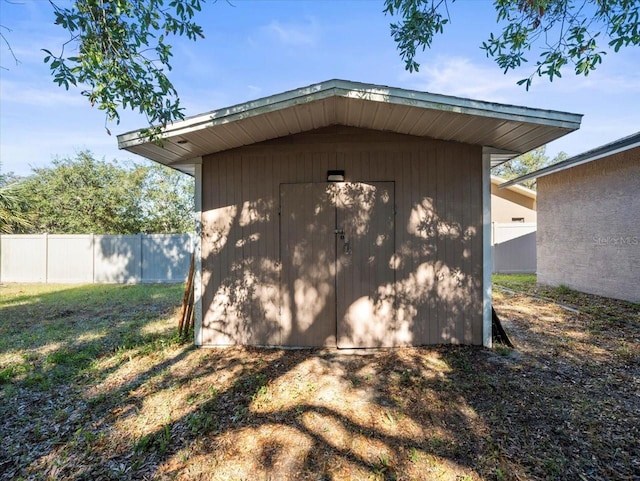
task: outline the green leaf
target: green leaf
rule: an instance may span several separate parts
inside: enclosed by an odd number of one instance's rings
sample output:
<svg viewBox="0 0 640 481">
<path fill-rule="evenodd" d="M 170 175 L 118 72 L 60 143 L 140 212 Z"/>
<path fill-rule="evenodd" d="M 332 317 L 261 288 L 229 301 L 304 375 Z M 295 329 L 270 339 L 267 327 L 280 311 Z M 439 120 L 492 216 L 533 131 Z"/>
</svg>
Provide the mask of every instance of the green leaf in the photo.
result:
<svg viewBox="0 0 640 481">
<path fill-rule="evenodd" d="M 617 53 L 622 47 L 640 45 L 640 3 L 636 0 L 586 1 L 562 0 L 494 0 L 499 32 L 491 32 L 480 48 L 505 72 L 519 68 L 528 62 L 530 54 L 538 55 L 532 74 L 519 85 L 531 86 L 534 75 L 547 77 L 551 82 L 556 77 L 561 77 L 563 69 L 569 62 L 575 66 L 576 73 L 586 75 L 602 61 L 602 52 L 595 56 L 599 48 L 598 43 L 603 36 L 608 35 L 608 44 Z M 449 20 L 449 5 L 447 0 L 385 0 L 383 13 L 394 18 L 390 25 L 390 32 L 405 63 L 405 68 L 411 72 L 417 70 L 417 49 L 431 48 L 434 35 L 443 32 L 443 27 Z M 586 55 L 586 63 L 581 62 Z"/>
<path fill-rule="evenodd" d="M 80 54 L 65 56 L 63 51 L 58 57 L 45 49 L 45 63 L 49 64 L 55 84 L 67 87 L 81 83 L 88 86 L 82 93 L 92 105 L 103 111 L 107 120 L 119 122 L 121 109 L 141 111 L 151 123 L 160 121 L 162 125 L 183 118 L 182 110 L 178 108 L 179 100 L 177 91 L 162 71 L 171 71 L 171 46 L 166 41 L 166 32 L 171 32 L 194 40 L 203 36 L 201 27 L 190 21 L 195 11 L 200 11 L 200 2 L 196 0 L 174 0 L 167 4 L 162 0 L 120 0 L 102 3 L 91 0 L 75 0 L 66 9 L 53 4 L 56 23 L 72 34 L 73 48 L 64 48 Z M 149 52 L 157 52 L 153 57 L 149 57 Z"/>
</svg>

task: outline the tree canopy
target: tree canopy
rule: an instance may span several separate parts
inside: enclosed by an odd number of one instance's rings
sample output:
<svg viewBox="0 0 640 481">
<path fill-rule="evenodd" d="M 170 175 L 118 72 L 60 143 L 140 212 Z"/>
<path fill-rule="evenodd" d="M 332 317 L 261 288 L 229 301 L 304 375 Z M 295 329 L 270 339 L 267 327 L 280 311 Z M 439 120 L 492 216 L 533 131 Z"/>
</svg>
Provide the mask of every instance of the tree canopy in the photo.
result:
<svg viewBox="0 0 640 481">
<path fill-rule="evenodd" d="M 69 6 L 62 6 L 51 0 L 55 15 L 55 23 L 69 34 L 69 40 L 57 51 L 45 50 L 45 61 L 50 67 L 55 83 L 68 89 L 72 85 L 82 87 L 81 93 L 93 105 L 105 112 L 105 126 L 108 121 L 119 122 L 121 111 L 128 109 L 137 110 L 146 116 L 150 127 L 146 133 L 153 139 L 157 137 L 163 125 L 184 118 L 179 95 L 169 78 L 172 57 L 171 36 L 184 36 L 192 40 L 204 37 L 203 28 L 194 21 L 206 0 L 72 0 Z M 494 0 L 493 5 L 500 31 L 489 35 L 480 47 L 506 72 L 522 66 L 535 56 L 529 75 L 518 82 L 528 89 L 536 76 L 551 79 L 561 76 L 569 65 L 577 75 L 587 75 L 601 64 L 608 48 L 617 53 L 621 48 L 640 45 L 640 2 L 634 0 Z M 450 7 L 456 0 L 384 0 L 384 13 L 392 17 L 391 34 L 410 73 L 419 70 L 418 53 L 431 47 L 435 35 L 444 33 L 446 25 L 451 22 Z M 0 40 L 6 40 L 0 29 Z"/>
<path fill-rule="evenodd" d="M 546 154 L 546 146 L 541 146 L 510 161 L 502 164 L 493 169 L 492 173 L 507 180 L 513 179 L 540 169 L 546 166 L 565 160 L 568 156 L 565 152 L 560 152 L 551 160 Z M 535 179 L 530 179 L 522 182 L 522 185 L 533 190 L 537 189 Z"/>
<path fill-rule="evenodd" d="M 29 220 L 28 215 L 25 214 L 26 207 L 24 186 L 19 182 L 7 175 L 0 173 L 0 234 L 10 234 L 16 232 L 21 232 L 32 228 L 33 226 Z"/>
<path fill-rule="evenodd" d="M 551 81 L 556 77 L 561 77 L 564 66 L 572 65 L 576 75 L 587 75 L 601 63 L 608 47 L 617 52 L 621 47 L 640 45 L 640 1 L 631 0 L 493 0 L 498 23 L 502 29 L 500 33 L 491 33 L 480 47 L 506 72 L 516 69 L 529 60 L 529 55 L 536 50 L 540 52 L 530 75 L 518 82 L 529 88 L 535 76 L 546 77 Z M 443 34 L 446 24 L 450 22 L 449 5 L 456 0 L 385 0 L 385 13 L 399 19 L 391 24 L 391 34 L 397 44 L 402 59 L 410 72 L 420 70 L 416 56 L 419 51 L 431 47 L 435 34 Z"/>
<path fill-rule="evenodd" d="M 106 2 L 101 0 L 74 0 L 70 7 L 62 7 L 51 1 L 55 14 L 55 22 L 69 33 L 70 38 L 62 47 L 60 52 L 45 50 L 46 56 L 44 60 L 51 68 L 55 83 L 68 89 L 70 85 L 81 85 L 87 89 L 81 91 L 90 103 L 105 111 L 107 121 L 119 122 L 121 109 L 131 108 L 145 115 L 150 126 L 163 126 L 172 121 L 183 118 L 183 111 L 178 94 L 166 73 L 171 70 L 172 46 L 167 42 L 170 35 L 185 36 L 193 41 L 203 36 L 202 28 L 191 19 L 201 10 L 201 0 L 115 0 Z"/>
<path fill-rule="evenodd" d="M 21 181 L 21 201 L 19 214 L 31 222 L 28 228 L 15 229 L 14 232 L 22 232 L 68 234 L 118 234 L 190 232 L 193 228 L 193 180 L 186 175 L 157 164 L 147 165 L 133 164 L 126 166 L 95 159 L 89 151 L 82 151 L 74 158 L 55 159 L 51 167 L 33 169 L 33 173 Z"/>
</svg>

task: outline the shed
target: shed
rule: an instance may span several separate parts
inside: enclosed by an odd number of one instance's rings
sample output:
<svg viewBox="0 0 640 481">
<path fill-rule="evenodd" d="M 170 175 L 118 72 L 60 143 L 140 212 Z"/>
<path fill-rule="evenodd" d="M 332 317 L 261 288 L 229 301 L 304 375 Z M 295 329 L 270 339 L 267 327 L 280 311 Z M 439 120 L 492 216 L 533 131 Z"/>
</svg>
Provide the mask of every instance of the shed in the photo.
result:
<svg viewBox="0 0 640 481">
<path fill-rule="evenodd" d="M 119 147 L 196 176 L 196 344 L 202 346 L 238 344 L 303 347 L 323 346 L 345 348 L 454 343 L 491 345 L 490 167 L 535 148 L 579 128 L 581 115 L 493 103 L 342 80 L 332 80 L 192 117 L 165 127 L 163 146 L 150 142 L 138 131 L 118 136 Z"/>
<path fill-rule="evenodd" d="M 500 185 L 507 186 L 532 178 L 537 179 L 538 211 L 537 252 L 537 279 L 539 283 L 554 286 L 564 285 L 578 291 L 640 303 L 640 132 L 633 134 Z"/>
</svg>

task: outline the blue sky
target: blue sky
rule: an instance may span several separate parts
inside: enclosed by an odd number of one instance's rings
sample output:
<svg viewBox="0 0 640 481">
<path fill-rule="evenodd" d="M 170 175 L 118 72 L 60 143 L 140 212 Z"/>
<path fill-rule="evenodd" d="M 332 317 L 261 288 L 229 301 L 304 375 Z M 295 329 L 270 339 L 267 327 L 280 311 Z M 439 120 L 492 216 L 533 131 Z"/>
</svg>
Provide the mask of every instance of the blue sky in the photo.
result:
<svg viewBox="0 0 640 481">
<path fill-rule="evenodd" d="M 175 39 L 172 79 L 189 116 L 334 78 L 372 83 L 491 101 L 584 114 L 582 129 L 548 145 L 547 153 L 552 156 L 561 150 L 574 155 L 640 130 L 640 48 L 626 49 L 605 56 L 604 64 L 586 78 L 576 77 L 569 71 L 552 83 L 542 78 L 536 79 L 530 92 L 515 84 L 517 80 L 530 74 L 530 66 L 506 75 L 478 48 L 491 31 L 498 32 L 491 1 L 460 0 L 450 5 L 451 23 L 435 41 L 432 48 L 419 56 L 420 73 L 406 72 L 389 32 L 390 18 L 383 15 L 383 0 L 375 1 L 235 1 L 231 4 L 222 0 L 206 6 L 197 20 L 204 28 L 205 38 L 194 43 L 185 39 Z M 3 171 L 27 176 L 31 167 L 47 166 L 54 157 L 72 156 L 80 150 L 89 149 L 99 158 L 142 160 L 133 154 L 117 149 L 116 134 L 144 127 L 145 118 L 130 112 L 123 114 L 120 125 L 108 124 L 112 137 L 106 133 L 103 113 L 89 105 L 78 89 L 65 90 L 53 84 L 48 68 L 43 62 L 43 47 L 56 52 L 67 38 L 66 33 L 54 25 L 51 6 L 46 0 L 21 0 L 12 4 L 0 0 L 0 24 L 12 30 L 4 32 L 20 61 L 16 66 L 5 46 L 0 49 L 0 153 Z"/>
</svg>

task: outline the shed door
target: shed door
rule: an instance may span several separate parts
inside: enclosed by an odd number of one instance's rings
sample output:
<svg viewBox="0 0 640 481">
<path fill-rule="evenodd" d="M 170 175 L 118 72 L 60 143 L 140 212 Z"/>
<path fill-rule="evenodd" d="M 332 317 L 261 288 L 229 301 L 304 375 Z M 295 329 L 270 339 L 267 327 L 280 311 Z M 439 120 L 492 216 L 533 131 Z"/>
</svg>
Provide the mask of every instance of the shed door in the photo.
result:
<svg viewBox="0 0 640 481">
<path fill-rule="evenodd" d="M 329 185 L 320 183 L 307 183 L 303 184 L 280 184 L 281 213 L 281 256 L 282 270 L 281 291 L 282 295 L 281 318 L 283 336 L 281 344 L 291 346 L 336 346 L 335 287 L 335 210 L 332 192 L 328 189 Z"/>
<path fill-rule="evenodd" d="M 394 295 L 395 271 L 390 267 L 395 249 L 394 232 L 394 182 L 372 182 L 339 184 L 336 201 L 337 211 L 337 230 L 342 233 L 337 237 L 337 269 L 336 284 L 337 306 L 337 342 L 339 348 L 393 346 Z"/>
<path fill-rule="evenodd" d="M 392 328 L 393 287 L 395 276 L 390 264 L 394 251 L 394 182 L 373 182 L 369 183 L 324 183 L 284 184 L 280 186 L 281 208 L 281 247 L 283 304 L 281 314 L 284 336 L 282 340 L 283 345 L 302 346 L 372 347 L 391 345 L 392 339 L 388 329 Z"/>
</svg>

